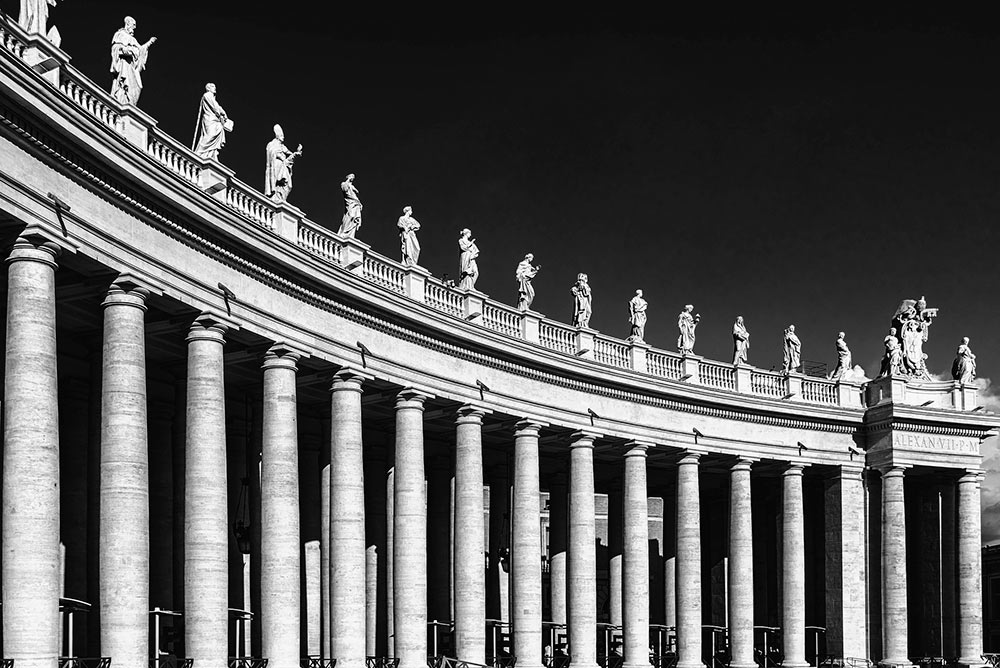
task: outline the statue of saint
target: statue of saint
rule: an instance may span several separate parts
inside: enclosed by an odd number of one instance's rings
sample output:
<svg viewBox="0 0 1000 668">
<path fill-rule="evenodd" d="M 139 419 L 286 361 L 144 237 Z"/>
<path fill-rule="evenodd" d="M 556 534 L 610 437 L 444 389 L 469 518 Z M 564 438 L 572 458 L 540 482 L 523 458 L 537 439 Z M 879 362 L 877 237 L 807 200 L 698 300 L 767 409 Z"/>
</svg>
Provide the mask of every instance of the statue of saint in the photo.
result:
<svg viewBox="0 0 1000 668">
<path fill-rule="evenodd" d="M 903 354 L 897 336 L 897 328 L 891 327 L 888 335 L 884 339 L 884 352 L 879 377 L 883 377 L 895 375 L 901 375 L 903 372 Z"/>
<path fill-rule="evenodd" d="M 956 358 L 953 363 L 952 372 L 953 379 L 959 381 L 964 385 L 973 382 L 976 377 L 976 356 L 971 350 L 968 337 L 963 337 L 961 344 L 957 348 Z"/>
<path fill-rule="evenodd" d="M 344 194 L 345 206 L 345 212 L 338 234 L 347 237 L 354 238 L 362 223 L 361 215 L 363 206 L 360 201 L 358 191 L 354 184 L 355 174 L 352 173 L 347 175 L 341 185 L 342 190 Z"/>
<path fill-rule="evenodd" d="M 476 240 L 472 238 L 470 229 L 465 228 L 461 230 L 458 242 L 460 250 L 460 273 L 459 288 L 465 290 L 474 290 L 479 274 L 477 259 L 479 255 L 479 250 L 476 244 Z"/>
<path fill-rule="evenodd" d="M 406 266 L 414 266 L 418 264 L 419 257 L 421 249 L 416 233 L 421 227 L 418 221 L 412 217 L 412 206 L 405 206 L 402 211 L 403 215 L 399 217 L 397 224 L 399 230 L 401 245 L 402 263 Z"/>
<path fill-rule="evenodd" d="M 284 144 L 284 135 L 281 126 L 276 124 L 273 129 L 275 137 L 266 145 L 266 157 L 265 194 L 278 204 L 286 201 L 292 187 L 292 171 L 294 162 L 297 157 L 302 155 L 302 147 L 300 143 L 295 152 L 290 151 Z"/>
<path fill-rule="evenodd" d="M 734 350 L 734 355 L 733 364 L 748 364 L 748 352 L 750 347 L 749 338 L 749 332 L 745 326 L 743 316 L 737 316 L 733 328 Z"/>
<path fill-rule="evenodd" d="M 837 380 L 848 377 L 852 374 L 853 370 L 852 354 L 845 340 L 846 332 L 839 332 L 836 342 L 837 353 L 838 357 L 837 366 L 831 374 L 830 379 Z"/>
<path fill-rule="evenodd" d="M 647 308 L 647 302 L 643 298 L 643 291 L 639 289 L 635 291 L 635 295 L 629 302 L 629 320 L 631 327 L 631 333 L 627 340 L 644 344 L 644 331 L 647 320 L 646 312 Z"/>
<path fill-rule="evenodd" d="M 57 46 L 59 46 L 46 31 L 49 7 L 53 7 L 57 4 L 57 0 L 21 0 L 18 24 L 28 35 L 39 34 L 48 37 Z M 58 35 L 58 31 L 53 28 L 54 35 Z"/>
<path fill-rule="evenodd" d="M 695 342 L 695 331 L 700 319 L 700 315 L 695 313 L 692 317 L 693 305 L 687 304 L 678 317 L 678 327 L 679 331 L 678 344 L 678 349 L 681 354 L 693 354 Z"/>
<path fill-rule="evenodd" d="M 518 301 L 517 308 L 522 311 L 529 310 L 535 296 L 535 292 L 531 282 L 540 270 L 542 265 L 534 266 L 531 263 L 534 257 L 532 253 L 528 253 L 518 265 L 515 274 L 515 278 L 518 282 Z"/>
<path fill-rule="evenodd" d="M 574 296 L 574 308 L 573 325 L 580 328 L 588 328 L 590 319 L 592 314 L 592 294 L 587 274 L 579 272 L 576 283 L 572 286 L 571 291 Z"/>
<path fill-rule="evenodd" d="M 145 68 L 149 48 L 158 38 L 152 37 L 144 44 L 140 45 L 134 36 L 136 21 L 128 15 L 124 20 L 124 27 L 117 30 L 112 39 L 111 54 L 111 72 L 114 76 L 110 93 L 119 103 L 136 105 L 142 90 L 141 73 Z"/>
<path fill-rule="evenodd" d="M 217 159 L 219 151 L 225 144 L 226 139 L 225 132 L 233 129 L 233 124 L 222 107 L 218 103 L 216 99 L 217 90 L 214 83 L 207 83 L 201 102 L 192 148 L 196 154 L 203 158 L 212 159 Z"/>
<path fill-rule="evenodd" d="M 795 332 L 795 325 L 790 325 L 785 329 L 784 338 L 783 371 L 787 373 L 798 371 L 801 364 L 801 343 Z"/>
<path fill-rule="evenodd" d="M 896 330 L 901 340 L 901 351 L 902 363 L 899 372 L 912 378 L 919 379 L 931 379 L 926 367 L 927 356 L 922 349 L 922 345 L 928 340 L 929 328 L 932 323 L 933 318 L 937 316 L 938 308 L 927 308 L 925 299 L 922 295 L 919 300 L 903 300 L 894 315 L 892 321 L 892 325 Z"/>
</svg>

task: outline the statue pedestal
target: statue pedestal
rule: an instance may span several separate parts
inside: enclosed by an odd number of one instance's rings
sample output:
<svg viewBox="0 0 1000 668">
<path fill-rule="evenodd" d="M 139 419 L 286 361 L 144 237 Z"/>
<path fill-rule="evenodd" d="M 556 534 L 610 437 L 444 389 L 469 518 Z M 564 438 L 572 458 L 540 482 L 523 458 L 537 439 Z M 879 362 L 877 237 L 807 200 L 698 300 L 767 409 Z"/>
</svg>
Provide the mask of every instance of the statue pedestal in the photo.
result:
<svg viewBox="0 0 1000 668">
<path fill-rule="evenodd" d="M 275 213 L 272 220 L 273 230 L 280 236 L 290 241 L 294 244 L 298 244 L 298 229 L 300 221 L 305 218 L 305 214 L 299 209 L 285 202 L 275 204 Z"/>
<path fill-rule="evenodd" d="M 744 393 L 748 394 L 752 393 L 752 385 L 751 378 L 752 368 L 749 364 L 739 363 L 734 365 L 735 375 L 736 391 L 740 393 Z"/>
<path fill-rule="evenodd" d="M 404 268 L 404 284 L 405 294 L 412 299 L 419 302 L 425 302 L 425 286 L 427 277 L 431 275 L 429 271 L 417 265 L 413 265 Z"/>
<path fill-rule="evenodd" d="M 226 202 L 226 192 L 228 188 L 229 180 L 234 177 L 235 172 L 222 164 L 215 159 L 204 159 L 201 164 L 201 168 L 198 175 L 198 186 L 208 194 L 221 201 Z"/>
<path fill-rule="evenodd" d="M 540 321 L 544 316 L 537 312 L 528 310 L 520 312 L 522 316 L 521 323 L 521 329 L 522 337 L 525 341 L 533 343 L 540 343 L 539 330 Z"/>
<path fill-rule="evenodd" d="M 862 384 L 857 381 L 841 379 L 837 381 L 838 405 L 844 407 L 863 407 L 863 403 L 861 388 Z"/>
<path fill-rule="evenodd" d="M 632 370 L 644 373 L 648 373 L 647 354 L 651 347 L 648 343 L 633 340 L 630 343 L 630 361 Z"/>
<path fill-rule="evenodd" d="M 700 384 L 700 364 L 702 357 L 688 353 L 682 355 L 682 375 L 681 380 L 693 384 Z"/>
<path fill-rule="evenodd" d="M 867 388 L 866 399 L 868 406 L 872 406 L 883 403 L 905 403 L 906 395 L 907 378 L 900 375 L 891 375 L 877 378 L 869 382 Z"/>
<path fill-rule="evenodd" d="M 60 68 L 70 62 L 70 57 L 49 40 L 39 34 L 35 34 L 26 40 L 26 48 L 23 54 L 24 61 L 51 84 L 58 87 L 60 83 Z M 54 28 L 49 32 L 58 35 L 58 31 Z"/>
<path fill-rule="evenodd" d="M 488 297 L 483 293 L 473 290 L 466 290 L 464 298 L 464 316 L 467 321 L 474 322 L 479 322 L 482 316 L 484 300 Z"/>
<path fill-rule="evenodd" d="M 364 269 L 364 259 L 367 253 L 371 249 L 369 245 L 352 237 L 339 237 L 342 239 L 341 262 L 345 269 L 355 274 L 362 274 Z"/>
</svg>

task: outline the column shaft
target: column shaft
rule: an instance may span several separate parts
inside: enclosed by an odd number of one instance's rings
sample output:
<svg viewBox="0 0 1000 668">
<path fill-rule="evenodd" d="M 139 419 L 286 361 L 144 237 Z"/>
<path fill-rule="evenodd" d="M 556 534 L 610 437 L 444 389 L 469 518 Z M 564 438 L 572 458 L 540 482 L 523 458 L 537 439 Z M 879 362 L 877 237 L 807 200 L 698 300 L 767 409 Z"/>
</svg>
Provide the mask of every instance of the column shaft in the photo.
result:
<svg viewBox="0 0 1000 668">
<path fill-rule="evenodd" d="M 147 410 L 144 321 L 146 290 L 115 285 L 111 288 L 104 303 L 100 485 L 100 573 L 101 651 L 125 668 L 144 668 L 148 665 L 149 555 L 149 491 L 147 439 Z"/>
<path fill-rule="evenodd" d="M 677 471 L 676 576 L 676 621 L 678 668 L 702 668 L 701 654 L 701 547 L 699 485 L 699 454 L 687 452 L 679 462 Z"/>
<path fill-rule="evenodd" d="M 568 510 L 568 524 L 569 546 L 567 564 L 568 637 L 572 664 L 578 668 L 596 667 L 596 566 L 594 476 L 593 451 L 595 435 L 577 432 L 573 436 L 574 440 L 570 447 L 570 464 Z"/>
<path fill-rule="evenodd" d="M 343 668 L 364 668 L 366 653 L 366 570 L 366 550 L 364 480 L 361 397 L 363 377 L 354 370 L 344 368 L 336 374 L 331 389 L 331 421 L 329 499 L 329 538 L 330 654 Z"/>
<path fill-rule="evenodd" d="M 807 666 L 805 659 L 805 573 L 804 518 L 802 487 L 803 465 L 790 464 L 783 473 L 782 516 L 782 610 L 783 666 L 796 667 Z"/>
<path fill-rule="evenodd" d="M 564 625 L 567 621 L 567 532 L 568 528 L 567 509 L 567 493 L 566 482 L 562 474 L 556 473 L 556 480 L 551 483 L 549 489 L 549 566 L 551 622 Z"/>
<path fill-rule="evenodd" d="M 741 458 L 730 470 L 730 522 L 728 576 L 729 634 L 731 657 L 730 668 L 754 668 L 755 664 L 753 652 L 754 634 L 754 597 L 751 478 L 751 460 Z"/>
<path fill-rule="evenodd" d="M 882 575 L 883 664 L 910 665 L 908 655 L 906 548 L 904 480 L 904 469 L 900 467 L 891 467 L 882 474 L 882 557 L 881 561 Z"/>
<path fill-rule="evenodd" d="M 201 668 L 227 668 L 230 645 L 228 635 L 228 557 L 227 476 L 223 346 L 226 327 L 209 319 L 200 319 L 193 324 L 187 338 L 188 346 L 185 467 L 184 596 L 185 652 Z"/>
<path fill-rule="evenodd" d="M 406 389 L 399 393 L 396 405 L 396 440 L 394 481 L 393 594 L 394 638 L 395 656 L 400 659 L 399 668 L 424 668 L 427 658 L 427 615 L 426 514 L 423 425 L 423 408 L 426 395 L 411 389 Z"/>
<path fill-rule="evenodd" d="M 826 482 L 825 496 L 826 546 L 826 635 L 827 653 L 839 657 L 868 658 L 866 631 L 866 607 L 865 584 L 866 580 L 865 545 L 865 503 L 861 464 L 851 467 L 844 466 Z"/>
<path fill-rule="evenodd" d="M 975 469 L 966 473 L 958 480 L 958 613 L 960 664 L 964 666 L 982 666 L 983 636 L 982 602 L 981 523 L 980 488 L 983 472 Z"/>
<path fill-rule="evenodd" d="M 273 668 L 298 668 L 300 649 L 300 561 L 298 443 L 296 376 L 298 355 L 276 345 L 267 353 L 263 366 L 262 448 L 261 467 L 261 589 L 260 612 L 262 624 L 262 652 Z"/>
<path fill-rule="evenodd" d="M 623 485 L 623 566 L 622 570 L 623 592 L 623 631 L 624 667 L 642 668 L 649 665 L 649 556 L 648 501 L 646 471 L 646 457 L 647 445 L 642 443 L 632 443 L 625 455 Z"/>
<path fill-rule="evenodd" d="M 485 548 L 483 498 L 482 409 L 466 405 L 459 410 L 456 428 L 454 544 L 455 634 L 455 656 L 461 660 L 481 664 L 485 663 L 485 598 L 484 553 Z"/>
<path fill-rule="evenodd" d="M 541 596 L 541 540 L 539 506 L 539 464 L 538 441 L 541 424 L 522 419 L 516 426 L 514 450 L 514 477 L 512 506 L 511 567 L 511 628 L 514 650 L 519 668 L 541 668 L 542 603 Z"/>
<path fill-rule="evenodd" d="M 5 658 L 14 659 L 18 668 L 55 667 L 59 650 L 59 623 L 58 600 L 60 595 L 59 452 L 56 354 L 55 273 L 58 248 L 45 244 L 39 246 L 19 237 L 8 259 L 8 282 L 4 392 L 2 568 L 3 648 Z"/>
</svg>

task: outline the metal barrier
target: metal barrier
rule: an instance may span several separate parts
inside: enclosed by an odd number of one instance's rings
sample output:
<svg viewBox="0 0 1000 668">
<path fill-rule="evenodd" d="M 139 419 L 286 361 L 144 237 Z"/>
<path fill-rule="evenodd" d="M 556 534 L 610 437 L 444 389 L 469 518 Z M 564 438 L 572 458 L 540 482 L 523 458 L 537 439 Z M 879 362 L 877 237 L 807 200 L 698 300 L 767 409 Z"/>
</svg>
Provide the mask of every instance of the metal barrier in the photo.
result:
<svg viewBox="0 0 1000 668">
<path fill-rule="evenodd" d="M 229 657 L 229 668 L 266 668 L 270 659 L 257 657 Z"/>
<path fill-rule="evenodd" d="M 829 668 L 871 668 L 875 665 L 870 659 L 859 657 L 853 657 L 847 656 L 841 657 L 833 655 L 823 655 L 818 663 L 818 667 Z"/>
<path fill-rule="evenodd" d="M 14 664 L 14 659 L 3 659 L 2 662 L 2 668 L 13 668 Z"/>
<path fill-rule="evenodd" d="M 150 668 L 193 668 L 194 658 L 184 658 L 167 655 L 163 655 L 157 658 L 148 660 Z"/>
<path fill-rule="evenodd" d="M 493 668 L 515 668 L 517 657 L 513 655 L 507 654 L 493 657 L 487 657 L 487 664 Z"/>
<path fill-rule="evenodd" d="M 392 657 L 372 656 L 366 656 L 366 668 L 398 668 L 399 658 Z"/>
<path fill-rule="evenodd" d="M 650 654 L 650 662 L 653 668 L 675 668 L 678 662 L 678 655 L 674 652 L 668 652 L 664 654 Z"/>
<path fill-rule="evenodd" d="M 111 664 L 111 657 L 59 657 L 59 668 L 110 668 Z"/>
<path fill-rule="evenodd" d="M 925 656 L 923 657 L 911 658 L 912 664 L 921 666 L 923 668 L 946 668 L 951 662 L 942 657 L 930 656 Z"/>
<path fill-rule="evenodd" d="M 781 639 L 781 627 L 759 626 L 754 626 L 754 660 L 760 668 L 775 668 L 780 665 L 783 659 L 783 653 Z"/>
<path fill-rule="evenodd" d="M 335 668 L 337 660 L 334 658 L 327 658 L 325 659 L 318 656 L 307 656 L 300 659 L 300 668 Z"/>
<path fill-rule="evenodd" d="M 703 662 L 710 668 L 727 668 L 730 661 L 728 641 L 728 630 L 726 627 L 714 625 L 702 625 L 702 631 L 703 635 L 702 656 Z M 705 635 L 708 634 L 708 642 L 705 642 Z"/>
<path fill-rule="evenodd" d="M 826 627 L 812 626 L 807 625 L 805 628 L 807 639 L 806 647 L 810 647 L 808 640 L 810 632 L 813 636 L 813 641 L 811 646 L 812 652 L 812 656 L 810 656 L 807 650 L 805 658 L 810 665 L 818 665 L 820 658 L 826 654 Z"/>
<path fill-rule="evenodd" d="M 992 668 L 996 668 L 1000 667 L 1000 654 L 996 653 L 985 653 L 981 655 L 984 662 L 986 662 Z"/>
<path fill-rule="evenodd" d="M 427 662 L 428 668 L 491 668 L 487 665 L 470 662 L 442 655 L 440 656 L 432 656 L 428 657 Z"/>
</svg>

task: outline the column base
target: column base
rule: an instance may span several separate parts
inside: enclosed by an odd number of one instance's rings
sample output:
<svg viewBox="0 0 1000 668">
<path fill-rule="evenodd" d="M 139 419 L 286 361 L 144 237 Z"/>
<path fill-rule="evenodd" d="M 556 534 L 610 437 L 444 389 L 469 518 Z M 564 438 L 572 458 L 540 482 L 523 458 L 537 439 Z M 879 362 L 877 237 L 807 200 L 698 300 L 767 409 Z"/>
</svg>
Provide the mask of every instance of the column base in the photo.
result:
<svg viewBox="0 0 1000 668">
<path fill-rule="evenodd" d="M 881 668 L 915 668 L 914 664 L 912 664 L 908 658 L 899 658 L 897 659 L 887 658 L 878 662 L 878 666 Z"/>
<path fill-rule="evenodd" d="M 675 666 L 675 668 L 705 668 L 705 664 L 699 661 L 697 662 L 692 662 L 682 663 L 678 662 Z"/>
<path fill-rule="evenodd" d="M 803 660 L 804 661 L 784 661 L 779 664 L 782 668 L 810 668 L 811 664 Z"/>
<path fill-rule="evenodd" d="M 732 662 L 729 664 L 729 668 L 758 668 L 758 665 L 752 661 L 747 663 L 742 663 Z"/>
<path fill-rule="evenodd" d="M 985 668 L 988 664 L 980 657 L 959 657 L 956 662 L 959 668 Z"/>
</svg>

